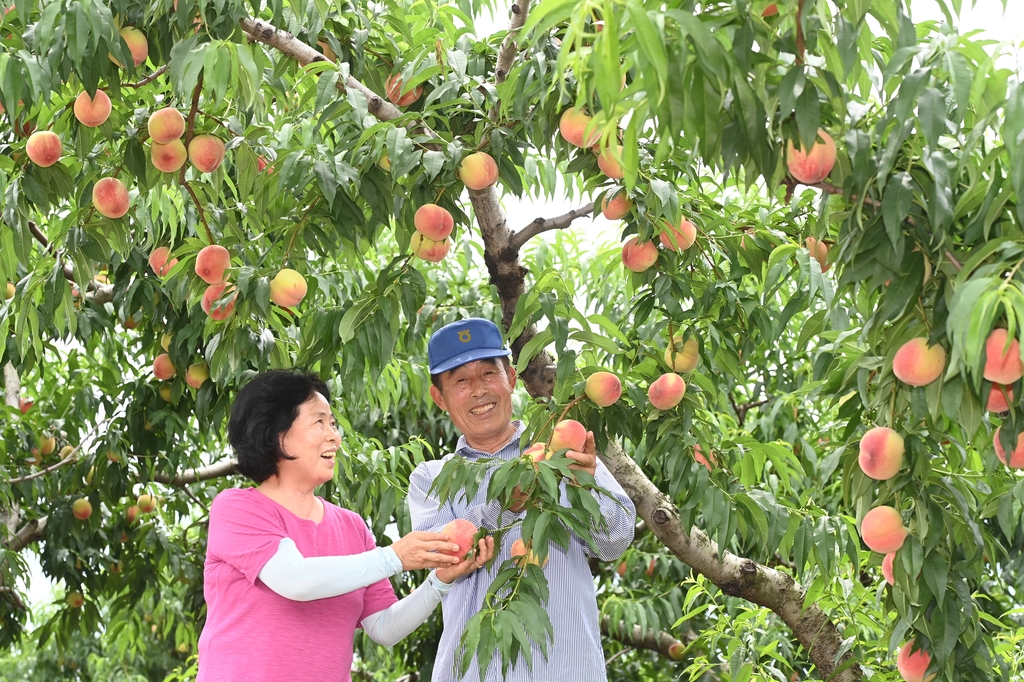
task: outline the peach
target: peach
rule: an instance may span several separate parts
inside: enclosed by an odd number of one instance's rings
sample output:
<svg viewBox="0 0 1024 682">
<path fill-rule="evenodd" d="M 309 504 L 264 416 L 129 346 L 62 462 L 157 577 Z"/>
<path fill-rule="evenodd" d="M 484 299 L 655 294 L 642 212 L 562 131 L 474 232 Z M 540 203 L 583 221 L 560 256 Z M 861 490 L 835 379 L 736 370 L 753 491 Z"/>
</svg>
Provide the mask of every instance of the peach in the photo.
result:
<svg viewBox="0 0 1024 682">
<path fill-rule="evenodd" d="M 699 444 L 695 444 L 693 448 L 693 457 L 696 462 L 703 465 L 710 473 L 713 469 L 713 467 L 718 465 L 717 458 L 712 451 L 706 458 Z"/>
<path fill-rule="evenodd" d="M 587 430 L 580 422 L 570 419 L 566 419 L 558 422 L 555 426 L 552 433 L 549 444 L 550 449 L 556 451 L 566 449 L 581 451 L 585 445 L 587 436 Z"/>
<path fill-rule="evenodd" d="M 302 275 L 293 269 L 285 268 L 277 273 L 270 283 L 270 299 L 279 306 L 287 308 L 293 307 L 302 301 L 307 292 L 307 284 Z"/>
<path fill-rule="evenodd" d="M 598 165 L 600 170 L 608 177 L 612 179 L 620 179 L 624 177 L 624 171 L 620 163 L 622 156 L 622 150 L 621 146 L 616 144 L 605 149 L 598 154 Z"/>
<path fill-rule="evenodd" d="M 212 244 L 204 247 L 198 253 L 195 265 L 195 272 L 201 279 L 209 284 L 216 284 L 226 281 L 225 272 L 230 265 L 230 255 L 227 249 L 220 245 Z"/>
<path fill-rule="evenodd" d="M 171 402 L 172 396 L 171 387 L 167 385 L 163 385 L 158 389 L 158 393 L 161 399 L 167 402 Z"/>
<path fill-rule="evenodd" d="M 154 167 L 163 172 L 168 173 L 174 173 L 181 169 L 188 157 L 188 154 L 184 144 L 180 139 L 173 139 L 168 143 L 164 144 L 153 142 L 151 148 L 151 161 Z"/>
<path fill-rule="evenodd" d="M 449 541 L 457 545 L 459 549 L 456 551 L 440 550 L 439 553 L 451 556 L 463 557 L 474 548 L 474 544 L 473 539 L 478 531 L 477 527 L 471 522 L 464 519 L 456 518 L 445 526 L 440 532 L 449 536 Z"/>
<path fill-rule="evenodd" d="M 517 560 L 516 564 L 523 568 L 529 565 L 539 565 L 541 569 L 545 568 L 550 557 L 545 557 L 542 564 L 532 549 L 527 547 L 521 538 L 511 544 L 510 555 L 512 559 Z"/>
<path fill-rule="evenodd" d="M 62 447 L 58 455 L 60 459 L 64 459 L 70 457 L 75 451 L 75 446 L 67 445 Z"/>
<path fill-rule="evenodd" d="M 37 131 L 30 136 L 26 144 L 26 152 L 30 160 L 38 166 L 47 167 L 54 165 L 60 158 L 62 151 L 62 145 L 59 136 L 51 131 Z"/>
<path fill-rule="evenodd" d="M 883 559 L 881 567 L 884 578 L 889 585 L 895 585 L 893 564 L 896 554 L 894 551 L 886 554 Z"/>
<path fill-rule="evenodd" d="M 72 505 L 72 513 L 75 518 L 81 520 L 86 520 L 91 516 L 92 510 L 92 506 L 89 500 L 85 498 L 79 498 L 74 501 Z"/>
<path fill-rule="evenodd" d="M 986 380 L 1002 384 L 1012 384 L 1024 375 L 1024 364 L 1021 359 L 1019 340 L 1009 338 L 1007 330 L 1002 328 L 992 330 L 985 343 L 986 359 L 983 375 Z"/>
<path fill-rule="evenodd" d="M 650 384 L 648 391 L 648 396 L 652 406 L 660 410 L 668 410 L 674 408 L 684 398 L 686 387 L 685 381 L 677 374 L 667 372 Z"/>
<path fill-rule="evenodd" d="M 862 538 L 867 546 L 872 550 L 883 554 L 897 551 L 902 547 L 908 532 L 903 525 L 902 518 L 899 512 L 891 506 L 882 505 L 874 508 L 867 512 L 862 520 L 861 529 Z"/>
<path fill-rule="evenodd" d="M 1009 386 L 1005 386 L 998 384 L 992 384 L 987 402 L 986 409 L 989 411 L 999 413 L 1007 412 L 1013 400 L 1013 392 Z"/>
<path fill-rule="evenodd" d="M 806 246 L 810 253 L 811 257 L 817 261 L 823 273 L 827 272 L 830 267 L 828 260 L 829 247 L 824 242 L 810 236 L 805 239 Z"/>
<path fill-rule="evenodd" d="M 550 459 L 553 455 L 553 451 L 547 448 L 544 443 L 534 443 L 522 452 L 522 456 L 531 458 L 535 463 L 541 460 Z"/>
<path fill-rule="evenodd" d="M 201 172 L 207 173 L 215 171 L 222 163 L 225 157 L 225 143 L 213 135 L 204 134 L 195 136 L 188 144 L 188 156 L 194 167 Z"/>
<path fill-rule="evenodd" d="M 699 362 L 699 345 L 696 337 L 690 337 L 684 341 L 682 335 L 672 336 L 671 341 L 664 354 L 665 363 L 676 372 L 688 372 L 693 370 Z"/>
<path fill-rule="evenodd" d="M 893 360 L 893 373 L 901 381 L 912 386 L 924 386 L 939 378 L 945 366 L 946 356 L 945 349 L 939 344 L 929 347 L 927 337 L 918 337 L 904 343 L 896 353 Z"/>
<path fill-rule="evenodd" d="M 655 244 L 651 241 L 639 242 L 639 237 L 633 237 L 626 241 L 622 250 L 622 261 L 625 267 L 636 273 L 641 273 L 652 267 L 657 260 L 658 256 L 658 250 Z"/>
<path fill-rule="evenodd" d="M 897 657 L 897 669 L 906 682 L 929 682 L 937 677 L 937 673 L 925 676 L 931 661 L 931 655 L 922 649 L 911 653 L 915 640 L 910 640 L 903 645 Z"/>
<path fill-rule="evenodd" d="M 579 107 L 570 107 L 561 114 L 559 122 L 559 130 L 562 137 L 571 144 L 577 147 L 593 147 L 600 139 L 600 132 L 596 130 L 591 131 L 586 140 L 584 138 L 586 130 L 592 119 Z"/>
<path fill-rule="evenodd" d="M 19 401 L 19 409 L 22 414 L 26 414 L 34 405 L 34 401 L 25 398 L 21 398 Z"/>
<path fill-rule="evenodd" d="M 1016 445 L 1008 460 L 1007 459 L 1005 450 L 1000 441 L 1000 435 L 1001 427 L 997 428 L 993 438 L 993 442 L 996 454 L 1000 461 L 1005 465 L 1015 469 L 1024 469 L 1024 432 L 1018 434 Z"/>
<path fill-rule="evenodd" d="M 410 244 L 410 249 L 413 255 L 429 262 L 438 262 L 444 259 L 450 248 L 451 240 L 447 239 L 436 241 L 428 238 L 418 231 L 414 231 Z"/>
<path fill-rule="evenodd" d="M 645 575 L 650 578 L 654 575 L 656 564 L 656 557 L 652 557 L 647 568 L 645 570 Z"/>
<path fill-rule="evenodd" d="M 403 82 L 400 74 L 393 74 L 385 81 L 385 91 L 388 98 L 397 106 L 407 106 L 412 104 L 418 100 L 422 94 L 423 90 L 422 84 L 403 94 Z"/>
<path fill-rule="evenodd" d="M 16 288 L 13 283 L 8 281 L 6 284 L 5 296 L 5 300 L 9 300 L 13 298 L 16 294 Z"/>
<path fill-rule="evenodd" d="M 226 289 L 228 294 L 235 290 L 234 286 L 230 286 L 225 282 L 210 285 L 203 294 L 201 305 L 203 310 L 210 318 L 216 321 L 222 321 L 228 318 L 232 314 L 237 296 L 237 293 L 233 294 L 226 303 L 215 304 L 223 295 Z"/>
<path fill-rule="evenodd" d="M 669 646 L 668 653 L 669 657 L 673 660 L 679 661 L 685 656 L 686 647 L 682 642 L 676 641 Z"/>
<path fill-rule="evenodd" d="M 151 253 L 148 260 L 150 266 L 158 276 L 163 277 L 167 275 L 170 271 L 178 262 L 177 258 L 169 259 L 170 249 L 166 245 L 155 249 Z"/>
<path fill-rule="evenodd" d="M 606 371 L 598 371 L 587 378 L 584 390 L 586 396 L 599 407 L 607 407 L 618 401 L 622 393 L 622 387 L 620 379 L 614 374 Z"/>
<path fill-rule="evenodd" d="M 616 570 L 617 574 L 621 577 L 623 577 L 627 571 L 627 563 L 623 560 L 618 566 Z"/>
<path fill-rule="evenodd" d="M 386 172 L 390 172 L 391 168 L 391 163 L 388 154 L 383 154 L 377 162 L 379 167 Z"/>
<path fill-rule="evenodd" d="M 888 427 L 875 427 L 865 433 L 860 443 L 859 457 L 858 461 L 861 469 L 869 477 L 876 480 L 888 480 L 897 474 L 902 465 L 905 449 L 903 436 Z"/>
<path fill-rule="evenodd" d="M 796 148 L 791 139 L 787 144 L 787 167 L 791 176 L 799 182 L 810 185 L 823 181 L 830 173 L 835 163 L 837 153 L 834 141 L 824 129 L 819 129 L 817 133 L 819 140 L 816 140 L 809 151 L 803 149 L 802 142 L 800 149 Z"/>
<path fill-rule="evenodd" d="M 618 220 L 623 218 L 628 215 L 633 205 L 632 201 L 629 197 L 625 190 L 621 190 L 609 199 L 611 193 L 606 193 L 602 201 L 601 210 L 604 217 L 610 220 Z"/>
<path fill-rule="evenodd" d="M 482 190 L 494 184 L 497 180 L 499 175 L 498 166 L 492 157 L 484 152 L 475 152 L 465 157 L 460 164 L 457 174 L 468 189 L 475 190 Z"/>
<path fill-rule="evenodd" d="M 46 456 L 52 454 L 56 448 L 56 439 L 52 436 L 39 438 L 39 450 L 42 456 Z"/>
<path fill-rule="evenodd" d="M 173 334 L 164 332 L 161 336 L 160 340 L 160 344 L 164 351 L 169 351 L 169 347 L 173 339 Z"/>
<path fill-rule="evenodd" d="M 682 251 L 690 247 L 696 241 L 696 228 L 694 224 L 683 218 L 678 226 L 671 226 L 668 222 L 663 223 L 666 229 L 660 235 L 660 240 L 663 246 L 668 249 L 674 251 Z"/>
<path fill-rule="evenodd" d="M 193 388 L 198 389 L 210 376 L 209 365 L 205 362 L 191 364 L 186 372 L 186 383 Z"/>
<path fill-rule="evenodd" d="M 414 216 L 414 228 L 425 237 L 434 241 L 442 241 L 451 234 L 454 224 L 453 219 L 449 211 L 433 203 L 428 203 L 419 207 Z"/>
<path fill-rule="evenodd" d="M 112 177 L 104 177 L 97 181 L 93 187 L 92 194 L 93 204 L 97 212 L 108 218 L 114 219 L 122 217 L 127 213 L 130 206 L 130 199 L 127 188 L 119 179 Z"/>
<path fill-rule="evenodd" d="M 160 380 L 169 380 L 175 375 L 176 369 L 167 353 L 162 353 L 155 358 L 153 362 L 153 372 L 155 377 Z"/>
<path fill-rule="evenodd" d="M 148 42 L 145 35 L 140 31 L 133 27 L 124 27 L 118 32 L 127 45 L 132 56 L 134 66 L 138 67 L 145 62 L 148 55 Z M 112 54 L 108 53 L 109 59 L 123 69 L 125 67 Z"/>
<path fill-rule="evenodd" d="M 164 107 L 150 115 L 147 126 L 150 137 L 154 143 L 167 144 L 182 137 L 185 131 L 186 123 L 184 116 L 175 107 Z"/>
<path fill-rule="evenodd" d="M 98 127 L 107 121 L 112 109 L 112 104 L 106 92 L 102 90 L 96 90 L 94 97 L 90 97 L 87 91 L 81 92 L 76 98 L 73 109 L 75 117 L 84 127 Z"/>
<path fill-rule="evenodd" d="M 149 494 L 144 494 L 138 495 L 137 502 L 138 513 L 146 514 L 155 511 L 157 507 L 157 501 L 155 497 Z M 131 508 L 129 508 L 129 513 L 130 515 Z M 130 518 L 128 522 L 132 522 Z"/>
<path fill-rule="evenodd" d="M 776 3 L 771 3 L 765 7 L 765 8 L 762 12 L 761 17 L 767 18 L 778 14 L 778 9 Z"/>
<path fill-rule="evenodd" d="M 134 523 L 140 511 L 139 505 L 132 505 L 127 508 L 126 513 L 126 519 L 129 524 Z M 149 498 L 148 494 L 146 497 Z M 155 504 L 154 507 L 155 510 Z"/>
<path fill-rule="evenodd" d="M 120 461 L 120 456 L 118 452 L 112 448 L 108 448 L 106 452 L 106 456 L 109 462 L 116 463 Z"/>
<path fill-rule="evenodd" d="M 268 166 L 268 162 L 266 158 L 262 155 L 257 158 L 257 164 L 258 172 L 264 171 Z M 273 172 L 272 167 L 269 173 Z"/>
<path fill-rule="evenodd" d="M 66 597 L 66 603 L 72 608 L 79 608 L 83 606 L 85 601 L 83 595 L 79 592 L 75 591 L 70 593 Z"/>
</svg>

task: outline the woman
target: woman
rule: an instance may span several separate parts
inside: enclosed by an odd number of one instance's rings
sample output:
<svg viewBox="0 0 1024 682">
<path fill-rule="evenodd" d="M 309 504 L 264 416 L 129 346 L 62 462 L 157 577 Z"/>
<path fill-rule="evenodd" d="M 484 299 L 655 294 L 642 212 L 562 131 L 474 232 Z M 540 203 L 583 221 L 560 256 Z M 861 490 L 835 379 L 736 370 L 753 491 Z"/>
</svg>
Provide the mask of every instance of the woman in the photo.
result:
<svg viewBox="0 0 1024 682">
<path fill-rule="evenodd" d="M 301 371 L 275 370 L 257 376 L 239 391 L 228 425 L 228 436 L 238 459 L 237 470 L 259 484 L 257 488 L 225 490 L 211 505 L 204 591 L 208 607 L 206 623 L 200 638 L 198 682 L 335 680 L 349 682 L 355 629 L 361 626 L 373 640 L 390 647 L 421 624 L 456 579 L 480 567 L 493 556 L 493 538 L 480 541 L 473 561 L 437 553 L 443 549 L 463 555 L 471 548 L 449 543 L 447 534 L 414 532 L 385 548 L 378 548 L 366 524 L 358 515 L 315 496 L 314 489 L 334 476 L 334 460 L 341 440 L 329 406 L 330 390 L 317 377 Z M 388 577 L 400 571 L 435 567 L 427 581 L 398 602 Z"/>
</svg>

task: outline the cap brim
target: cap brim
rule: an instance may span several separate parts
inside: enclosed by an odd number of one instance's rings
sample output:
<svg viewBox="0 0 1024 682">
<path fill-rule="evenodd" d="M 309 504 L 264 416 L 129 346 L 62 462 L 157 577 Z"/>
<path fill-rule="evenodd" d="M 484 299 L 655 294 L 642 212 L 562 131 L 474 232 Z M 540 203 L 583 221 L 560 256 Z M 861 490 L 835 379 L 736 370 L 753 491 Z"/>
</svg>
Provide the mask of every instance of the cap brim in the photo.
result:
<svg viewBox="0 0 1024 682">
<path fill-rule="evenodd" d="M 476 349 L 449 359 L 437 366 L 430 368 L 430 374 L 435 375 L 448 371 L 460 366 L 478 360 L 512 355 L 510 350 L 504 349 Z"/>
</svg>

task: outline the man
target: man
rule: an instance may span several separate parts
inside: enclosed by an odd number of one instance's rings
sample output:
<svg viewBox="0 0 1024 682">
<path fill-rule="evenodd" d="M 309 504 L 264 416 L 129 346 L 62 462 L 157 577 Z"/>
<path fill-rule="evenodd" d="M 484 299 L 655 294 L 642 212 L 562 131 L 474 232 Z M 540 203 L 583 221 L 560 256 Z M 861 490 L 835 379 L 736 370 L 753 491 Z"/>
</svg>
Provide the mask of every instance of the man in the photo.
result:
<svg viewBox="0 0 1024 682">
<path fill-rule="evenodd" d="M 444 326 L 429 339 L 428 350 L 432 383 L 430 394 L 436 405 L 447 412 L 462 435 L 453 454 L 420 464 L 411 475 L 409 500 L 414 530 L 439 530 L 455 518 L 467 519 L 479 527 L 497 528 L 524 516 L 504 508 L 500 501 L 485 499 L 489 481 L 484 481 L 473 501 L 462 497 L 442 505 L 430 490 L 445 461 L 458 455 L 472 461 L 491 457 L 507 461 L 522 455 L 523 423 L 512 419 L 512 396 L 517 378 L 498 328 L 487 320 L 472 318 Z M 532 674 L 521 656 L 506 678 L 506 682 L 601 682 L 606 676 L 594 585 L 587 559 L 592 550 L 573 533 L 567 550 L 552 542 L 544 571 L 551 590 L 547 609 L 555 632 L 546 662 L 535 645 Z M 464 678 L 457 678 L 454 658 L 466 622 L 480 609 L 485 595 L 502 562 L 510 557 L 511 544 L 521 537 L 518 526 L 505 535 L 501 548 L 495 547 L 497 561 L 457 582 L 443 599 L 444 628 L 433 670 L 433 682 L 479 681 L 476 659 Z M 599 486 L 614 495 L 595 494 L 607 527 L 593 532 L 598 558 L 607 561 L 617 558 L 632 541 L 636 513 L 632 502 L 597 456 L 590 433 L 585 453 L 569 453 L 575 467 L 592 474 Z M 485 682 L 502 680 L 497 655 L 486 672 Z"/>
</svg>

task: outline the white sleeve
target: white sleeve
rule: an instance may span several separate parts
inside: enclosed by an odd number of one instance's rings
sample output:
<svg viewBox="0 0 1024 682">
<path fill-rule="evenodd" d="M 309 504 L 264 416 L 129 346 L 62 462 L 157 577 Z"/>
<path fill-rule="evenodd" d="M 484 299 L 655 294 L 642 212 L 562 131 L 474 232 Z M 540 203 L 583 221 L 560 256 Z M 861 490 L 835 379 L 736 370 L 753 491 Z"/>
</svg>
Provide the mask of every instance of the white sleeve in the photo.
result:
<svg viewBox="0 0 1024 682">
<path fill-rule="evenodd" d="M 297 601 L 308 601 L 342 595 L 367 586 L 402 571 L 402 563 L 391 547 L 377 548 L 360 554 L 303 558 L 291 538 L 282 538 L 277 553 L 263 566 L 258 575 L 259 579 L 278 595 Z"/>
<path fill-rule="evenodd" d="M 453 584 L 442 583 L 432 571 L 427 580 L 409 595 L 388 608 L 365 617 L 361 622 L 363 629 L 372 640 L 384 646 L 394 646 L 423 623 L 441 600 L 443 594 L 448 592 Z"/>
</svg>

